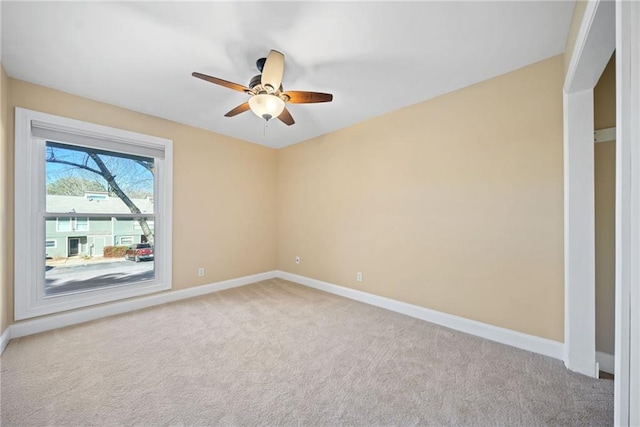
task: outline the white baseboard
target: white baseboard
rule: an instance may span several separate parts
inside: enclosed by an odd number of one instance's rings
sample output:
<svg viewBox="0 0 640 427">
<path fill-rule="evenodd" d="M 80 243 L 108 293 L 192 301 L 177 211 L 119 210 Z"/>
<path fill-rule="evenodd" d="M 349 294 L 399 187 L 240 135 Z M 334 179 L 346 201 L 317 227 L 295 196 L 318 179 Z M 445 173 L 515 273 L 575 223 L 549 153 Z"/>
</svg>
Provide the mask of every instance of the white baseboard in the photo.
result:
<svg viewBox="0 0 640 427">
<path fill-rule="evenodd" d="M 11 339 L 55 329 L 162 304 L 207 294 L 277 277 L 303 285 L 386 309 L 473 335 L 562 360 L 563 344 L 558 342 L 526 334 L 414 305 L 290 273 L 281 271 L 271 271 L 254 275 L 209 284 L 181 290 L 165 292 L 152 295 L 50 316 L 18 322 L 7 328 L 0 337 L 0 355 Z M 599 359 L 601 369 L 606 372 L 607 362 Z M 613 360 L 613 356 L 605 355 L 609 357 Z"/>
<path fill-rule="evenodd" d="M 536 353 L 562 360 L 563 356 L 563 343 L 531 335 L 441 312 L 391 299 L 294 274 L 277 270 L 277 277 L 320 290 L 369 304 L 433 323 L 452 329 Z"/>
<path fill-rule="evenodd" d="M 11 338 L 11 327 L 9 326 L 3 332 L 0 336 L 0 355 L 3 353 L 8 343 Z"/>
<path fill-rule="evenodd" d="M 614 374 L 615 368 L 615 359 L 614 355 L 598 351 L 596 351 L 596 359 L 599 366 L 599 370 L 610 374 Z"/>
<path fill-rule="evenodd" d="M 5 333 L 9 332 L 8 338 L 15 338 L 94 320 L 140 309 L 198 296 L 274 278 L 277 276 L 275 271 L 262 273 L 180 290 L 164 292 L 152 295 L 108 304 L 40 318 L 18 322 L 11 325 Z"/>
</svg>

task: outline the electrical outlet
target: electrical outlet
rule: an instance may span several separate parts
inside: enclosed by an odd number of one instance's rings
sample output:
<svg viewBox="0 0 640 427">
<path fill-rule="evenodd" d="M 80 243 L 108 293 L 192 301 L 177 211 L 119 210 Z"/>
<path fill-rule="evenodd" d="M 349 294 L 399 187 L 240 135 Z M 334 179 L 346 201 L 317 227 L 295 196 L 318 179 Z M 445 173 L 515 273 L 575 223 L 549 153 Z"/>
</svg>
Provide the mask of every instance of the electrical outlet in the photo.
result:
<svg viewBox="0 0 640 427">
<path fill-rule="evenodd" d="M 357 272 L 356 280 L 360 282 L 363 281 L 363 276 L 362 272 Z"/>
<path fill-rule="evenodd" d="M 301 260 L 299 256 L 296 256 L 295 260 L 296 264 L 300 264 Z"/>
<path fill-rule="evenodd" d="M 198 275 L 199 277 L 203 277 L 205 273 L 205 269 L 203 268 L 199 268 L 198 271 Z"/>
</svg>

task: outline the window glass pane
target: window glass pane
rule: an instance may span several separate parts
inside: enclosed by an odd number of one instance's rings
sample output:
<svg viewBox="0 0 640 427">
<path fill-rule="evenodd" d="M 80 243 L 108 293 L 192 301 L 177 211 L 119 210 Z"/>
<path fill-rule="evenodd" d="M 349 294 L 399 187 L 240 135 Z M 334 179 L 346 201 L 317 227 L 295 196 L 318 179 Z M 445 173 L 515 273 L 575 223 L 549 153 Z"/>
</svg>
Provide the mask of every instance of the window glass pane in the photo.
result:
<svg viewBox="0 0 640 427">
<path fill-rule="evenodd" d="M 46 245 L 45 298 L 111 287 L 135 284 L 155 278 L 154 241 L 154 159 L 98 149 L 46 141 Z M 122 217 L 139 213 L 152 214 L 150 217 Z M 55 218 L 55 213 L 64 213 L 69 216 Z M 53 247 L 48 242 L 58 242 Z"/>
<path fill-rule="evenodd" d="M 57 231 L 63 232 L 67 232 L 71 231 L 71 218 L 67 217 L 59 217 L 57 221 Z"/>
<path fill-rule="evenodd" d="M 154 213 L 154 170 L 155 162 L 153 158 L 149 158 L 47 141 L 46 146 L 46 211 L 50 213 Z M 76 218 L 76 229 L 84 231 L 88 229 L 86 218 Z"/>
<path fill-rule="evenodd" d="M 79 229 L 63 232 L 56 228 L 56 223 L 60 223 L 58 218 L 51 217 L 45 220 L 45 234 L 46 260 L 44 297 L 51 297 L 112 287 L 135 284 L 155 279 L 155 259 L 154 246 L 149 242 L 153 238 L 142 233 L 132 235 L 133 222 L 153 222 L 154 217 L 140 218 L 90 217 L 90 231 L 83 232 Z M 75 224 L 82 224 L 77 218 Z"/>
<path fill-rule="evenodd" d="M 75 230 L 78 231 L 88 231 L 89 229 L 89 223 L 88 218 L 84 217 L 78 217 L 80 218 L 76 218 L 76 225 Z"/>
<path fill-rule="evenodd" d="M 144 226 L 145 225 L 141 222 L 143 221 L 134 221 L 133 226 L 135 231 L 136 230 L 142 230 Z M 155 224 L 153 220 L 148 220 L 147 219 L 146 224 L 149 228 L 149 230 L 153 231 L 154 230 L 154 226 Z"/>
</svg>

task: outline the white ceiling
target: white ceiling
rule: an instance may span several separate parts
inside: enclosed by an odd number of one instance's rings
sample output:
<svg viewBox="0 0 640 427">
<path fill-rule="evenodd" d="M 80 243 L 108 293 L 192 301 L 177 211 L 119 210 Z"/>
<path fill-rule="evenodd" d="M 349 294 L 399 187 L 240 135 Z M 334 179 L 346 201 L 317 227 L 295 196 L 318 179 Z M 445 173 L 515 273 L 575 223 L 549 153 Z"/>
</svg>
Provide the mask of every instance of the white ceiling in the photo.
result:
<svg viewBox="0 0 640 427">
<path fill-rule="evenodd" d="M 318 136 L 469 85 L 563 52 L 575 2 L 571 1 L 499 2 L 92 2 L 2 2 L 1 60 L 8 76 L 261 144 L 278 148 Z M 269 123 L 265 133 L 263 121 L 250 112 L 228 119 L 223 114 L 247 100 L 247 95 L 191 77 L 193 70 L 245 85 L 258 72 L 254 63 L 272 48 L 285 53 L 284 90 L 306 90 L 333 93 L 333 103 L 287 106 L 297 123 L 289 128 L 278 120 Z"/>
</svg>

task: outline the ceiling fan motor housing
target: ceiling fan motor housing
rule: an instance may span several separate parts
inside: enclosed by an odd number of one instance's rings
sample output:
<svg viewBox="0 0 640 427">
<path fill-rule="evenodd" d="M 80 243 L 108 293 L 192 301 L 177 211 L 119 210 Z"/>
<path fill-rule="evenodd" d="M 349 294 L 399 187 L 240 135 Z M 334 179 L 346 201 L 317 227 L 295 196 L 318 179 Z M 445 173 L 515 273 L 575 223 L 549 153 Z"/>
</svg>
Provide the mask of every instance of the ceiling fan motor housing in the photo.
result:
<svg viewBox="0 0 640 427">
<path fill-rule="evenodd" d="M 257 75 L 250 79 L 249 88 L 251 89 L 255 89 L 253 88 L 261 84 L 261 75 Z"/>
<path fill-rule="evenodd" d="M 258 89 L 253 92 L 258 93 L 281 93 L 283 92 L 283 88 L 282 83 L 277 91 L 270 91 L 263 87 L 262 86 L 261 79 L 261 75 L 257 75 L 252 78 L 251 78 L 250 82 L 248 86 L 251 90 L 255 90 L 253 89 L 256 88 Z"/>
</svg>

